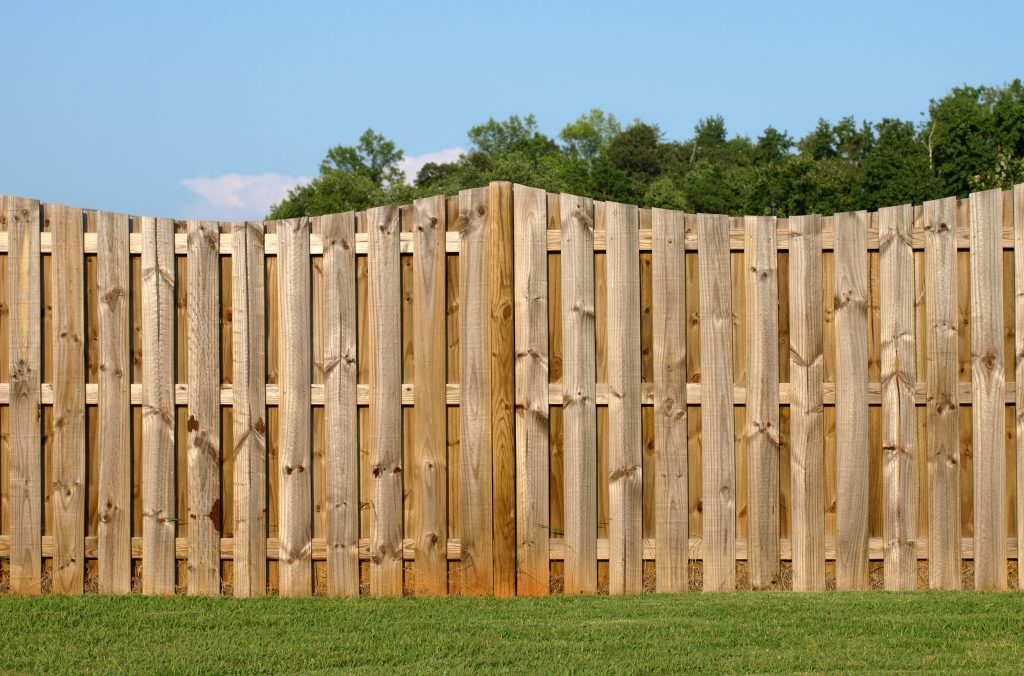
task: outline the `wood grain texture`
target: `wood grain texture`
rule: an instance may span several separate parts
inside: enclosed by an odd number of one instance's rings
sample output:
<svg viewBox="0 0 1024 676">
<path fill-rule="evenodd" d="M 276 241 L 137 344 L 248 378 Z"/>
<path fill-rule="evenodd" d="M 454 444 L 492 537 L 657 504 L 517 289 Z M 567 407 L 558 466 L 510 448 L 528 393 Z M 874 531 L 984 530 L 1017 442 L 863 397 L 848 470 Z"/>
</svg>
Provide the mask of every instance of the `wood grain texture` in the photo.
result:
<svg viewBox="0 0 1024 676">
<path fill-rule="evenodd" d="M 1002 207 L 1002 191 L 997 189 L 970 194 L 971 362 L 973 393 L 972 421 L 973 433 L 975 576 L 975 589 L 1005 589 L 1007 585 L 1006 553 L 1007 513 L 1005 502 L 1006 486 L 1005 480 L 1006 462 L 1004 445 L 1005 423 L 1004 406 L 1001 395 L 1005 384 L 1002 303 L 1002 254 L 1000 242 Z"/>
<path fill-rule="evenodd" d="M 264 224 L 256 222 L 240 222 L 233 225 L 232 278 L 232 342 L 233 406 L 232 411 L 234 470 L 233 481 L 234 505 L 234 532 L 233 591 L 235 597 L 246 598 L 265 594 L 267 582 L 267 487 L 266 335 L 264 315 L 266 303 L 264 245 Z"/>
<path fill-rule="evenodd" d="M 823 322 L 821 290 L 822 280 L 821 216 L 803 216 L 789 218 L 791 236 L 789 262 L 790 361 L 791 437 L 790 469 L 792 501 L 793 591 L 823 591 L 825 587 L 824 520 L 824 488 L 823 371 Z"/>
<path fill-rule="evenodd" d="M 100 212 L 98 216 L 97 292 L 100 299 L 98 313 L 99 345 L 98 407 L 99 468 L 98 524 L 99 592 L 104 593 L 127 593 L 131 591 L 131 494 L 132 488 L 130 420 L 130 375 L 131 364 L 129 322 L 129 297 L 130 268 L 128 244 L 129 220 L 126 215 Z"/>
<path fill-rule="evenodd" d="M 40 411 L 41 345 L 41 263 L 39 249 L 40 228 L 39 203 L 33 200 L 11 197 L 5 198 L 4 211 L 10 242 L 8 258 L 9 322 L 10 331 L 9 368 L 10 386 L 8 460 L 8 506 L 10 517 L 10 589 L 13 594 L 39 595 L 41 581 L 42 483 Z"/>
<path fill-rule="evenodd" d="M 489 188 L 460 191 L 457 226 L 460 234 L 459 277 L 460 316 L 459 327 L 459 375 L 462 389 L 467 395 L 459 409 L 460 423 L 459 446 L 459 498 L 461 538 L 465 544 L 461 572 L 462 591 L 465 595 L 492 594 L 494 586 L 493 563 L 491 467 L 491 390 L 489 274 L 487 270 Z"/>
<path fill-rule="evenodd" d="M 85 460 L 85 348 L 83 221 L 82 209 L 45 204 L 43 214 L 54 237 L 54 250 L 51 269 L 54 372 L 53 449 L 53 472 L 51 499 L 54 511 L 54 553 L 51 571 L 53 593 L 63 594 L 82 593 L 85 562 L 84 550 L 86 471 Z"/>
<path fill-rule="evenodd" d="M 399 239 L 400 217 L 398 207 L 387 206 L 367 210 L 366 215 L 370 246 L 368 260 L 368 348 L 370 393 L 369 424 L 370 459 L 372 476 L 372 507 L 374 515 L 370 572 L 370 592 L 375 596 L 402 595 L 402 562 L 401 558 L 403 527 L 402 496 L 403 484 L 402 479 L 401 356 L 401 280 Z"/>
<path fill-rule="evenodd" d="M 914 212 L 910 205 L 879 209 L 881 317 L 882 450 L 883 454 L 883 536 L 886 551 L 884 574 L 886 588 L 893 591 L 914 589 L 916 585 L 916 565 L 915 538 L 917 534 L 916 427 L 913 392 L 917 381 L 913 291 L 915 287 L 914 263 L 910 240 Z"/>
<path fill-rule="evenodd" d="M 561 194 L 559 207 L 563 244 L 561 261 L 563 381 L 564 527 L 566 554 L 564 566 L 564 592 L 568 594 L 595 593 L 597 586 L 596 542 L 597 538 L 597 497 L 596 484 L 597 462 L 596 413 L 596 335 L 593 243 L 594 233 L 594 205 L 591 199 Z"/>
<path fill-rule="evenodd" d="M 609 593 L 614 594 L 634 594 L 642 591 L 642 534 L 643 495 L 640 390 L 641 372 L 640 307 L 640 275 L 638 242 L 639 214 L 636 207 L 609 202 L 605 206 L 608 243 L 607 264 L 607 362 L 609 393 L 608 417 L 609 547 Z"/>
<path fill-rule="evenodd" d="M 1012 195 L 1013 202 L 1015 295 L 1015 346 L 1016 416 L 1015 421 L 1016 443 L 1016 530 L 1018 545 L 1024 540 L 1024 183 L 1014 187 Z M 1018 552 L 1018 581 L 1024 570 L 1024 558 Z"/>
<path fill-rule="evenodd" d="M 869 489 L 868 384 L 868 346 L 867 249 L 866 236 L 869 216 L 866 211 L 835 214 L 835 277 L 834 317 L 836 340 L 836 412 L 835 416 L 836 460 L 836 582 L 838 590 L 866 590 L 868 586 Z"/>
<path fill-rule="evenodd" d="M 728 242 L 729 218 L 724 216 L 697 214 L 697 231 L 700 260 L 699 273 L 701 373 L 702 407 L 701 411 L 702 439 L 702 463 L 704 591 L 733 591 L 735 586 L 736 501 L 733 382 L 732 303 L 730 261 Z"/>
<path fill-rule="evenodd" d="M 354 240 L 354 213 L 347 213 L 317 217 L 314 222 L 314 230 L 323 238 L 324 330 L 324 418 L 326 454 L 326 485 L 327 593 L 333 596 L 356 596 L 359 592 L 358 523 L 359 513 L 357 375 L 357 321 Z"/>
<path fill-rule="evenodd" d="M 778 285 L 778 269 L 776 231 L 777 226 L 775 217 L 747 217 L 744 222 L 746 237 L 745 261 L 746 307 L 746 382 L 747 386 L 746 437 L 748 458 L 749 568 L 752 589 L 768 589 L 777 584 L 780 572 L 779 540 L 780 534 L 779 492 L 780 430 L 779 426 Z"/>
<path fill-rule="evenodd" d="M 278 300 L 280 311 L 279 337 L 280 353 L 279 360 L 281 394 L 279 452 L 279 534 L 281 545 L 279 568 L 281 596 L 309 596 L 312 592 L 311 542 L 312 538 L 312 456 L 310 385 L 312 376 L 311 309 L 311 270 L 309 248 L 310 223 L 308 219 L 300 218 L 278 222 Z"/>
<path fill-rule="evenodd" d="M 220 368 L 220 285 L 219 224 L 207 221 L 188 221 L 188 334 L 187 338 L 189 394 L 187 432 L 188 519 L 189 551 L 187 584 L 189 595 L 219 595 L 221 571 L 219 552 L 222 518 L 220 469 L 221 465 Z"/>
<path fill-rule="evenodd" d="M 514 403 L 515 395 L 514 327 L 513 316 L 514 271 L 513 208 L 512 183 L 492 182 L 488 188 L 488 281 L 491 379 L 490 385 L 491 446 L 492 450 L 493 558 L 494 594 L 500 597 L 513 596 L 516 592 L 515 447 L 514 433 L 515 425 Z"/>
<path fill-rule="evenodd" d="M 929 587 L 937 589 L 959 589 L 961 585 L 960 533 L 959 454 L 958 339 L 957 265 L 954 232 L 957 221 L 957 198 L 947 198 L 924 203 L 925 256 L 925 289 L 927 372 L 927 433 L 929 573 Z"/>
<path fill-rule="evenodd" d="M 514 239 L 517 245 L 514 276 L 515 358 L 515 415 L 517 539 L 517 593 L 524 596 L 547 595 L 549 591 L 549 414 L 548 391 L 549 364 L 548 329 L 548 257 L 545 249 L 547 208 L 544 190 L 515 185 L 514 190 Z"/>
<path fill-rule="evenodd" d="M 656 588 L 658 592 L 682 592 L 688 590 L 688 495 L 686 373 L 686 313 L 684 228 L 685 222 L 682 212 L 652 209 L 652 284 L 654 405 L 655 481 L 654 485 L 656 552 Z"/>
<path fill-rule="evenodd" d="M 445 545 L 448 537 L 447 510 L 447 412 L 445 395 L 446 385 L 446 256 L 444 246 L 447 223 L 445 198 L 440 196 L 417 200 L 414 204 L 414 240 L 416 252 L 413 258 L 413 296 L 415 300 L 413 323 L 413 337 L 416 353 L 413 379 L 421 395 L 417 397 L 413 411 L 415 434 L 414 456 L 410 470 L 415 487 L 413 510 L 416 515 L 416 531 L 413 535 L 417 550 L 414 566 L 415 591 L 417 595 L 443 595 L 447 593 L 448 570 Z"/>
<path fill-rule="evenodd" d="M 143 217 L 141 221 L 143 241 L 141 268 L 142 300 L 142 370 L 143 392 L 142 417 L 143 434 L 142 467 L 142 531 L 145 566 L 143 577 L 143 594 L 173 594 L 175 590 L 175 567 L 174 546 L 177 516 L 175 500 L 175 439 L 174 360 L 175 268 L 173 244 L 173 221 Z"/>
</svg>

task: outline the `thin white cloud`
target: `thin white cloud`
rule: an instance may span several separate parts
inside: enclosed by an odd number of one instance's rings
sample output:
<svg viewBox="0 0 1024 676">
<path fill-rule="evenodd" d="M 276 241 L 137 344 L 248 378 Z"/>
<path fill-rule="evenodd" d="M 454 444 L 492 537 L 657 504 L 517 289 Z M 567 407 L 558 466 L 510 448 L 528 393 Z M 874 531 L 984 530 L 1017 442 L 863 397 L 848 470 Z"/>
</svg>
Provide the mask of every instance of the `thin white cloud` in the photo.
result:
<svg viewBox="0 0 1024 676">
<path fill-rule="evenodd" d="M 455 161 L 467 151 L 460 147 L 454 147 L 420 155 L 411 156 L 407 156 L 398 163 L 400 168 L 404 173 L 408 183 L 414 182 L 419 171 L 423 166 L 430 162 L 439 163 L 450 163 Z"/>
<path fill-rule="evenodd" d="M 233 173 L 215 177 L 203 177 L 184 179 L 179 183 L 201 199 L 185 207 L 187 217 L 229 220 L 257 219 L 265 217 L 272 205 L 281 201 L 290 189 L 309 182 L 311 178 L 302 176 L 286 176 L 270 172 L 262 174 L 250 175 Z"/>
</svg>

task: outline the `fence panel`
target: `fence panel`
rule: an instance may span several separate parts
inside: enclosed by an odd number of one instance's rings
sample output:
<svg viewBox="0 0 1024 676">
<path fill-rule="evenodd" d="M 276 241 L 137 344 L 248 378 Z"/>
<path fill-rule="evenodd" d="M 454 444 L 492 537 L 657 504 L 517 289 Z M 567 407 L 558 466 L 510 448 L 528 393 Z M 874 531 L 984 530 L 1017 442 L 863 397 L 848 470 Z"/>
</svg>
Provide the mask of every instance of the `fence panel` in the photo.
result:
<svg viewBox="0 0 1024 676">
<path fill-rule="evenodd" d="M 185 222 L 102 213 L 4 196 L 0 213 L 0 353 L 0 431 L 0 577 L 15 593 L 84 591 L 256 595 L 527 594 L 754 589 L 904 589 L 1012 586 L 1024 522 L 1021 357 L 1024 186 L 878 211 L 790 218 L 683 215 L 496 183 L 484 188 L 361 212 L 263 223 Z"/>
</svg>

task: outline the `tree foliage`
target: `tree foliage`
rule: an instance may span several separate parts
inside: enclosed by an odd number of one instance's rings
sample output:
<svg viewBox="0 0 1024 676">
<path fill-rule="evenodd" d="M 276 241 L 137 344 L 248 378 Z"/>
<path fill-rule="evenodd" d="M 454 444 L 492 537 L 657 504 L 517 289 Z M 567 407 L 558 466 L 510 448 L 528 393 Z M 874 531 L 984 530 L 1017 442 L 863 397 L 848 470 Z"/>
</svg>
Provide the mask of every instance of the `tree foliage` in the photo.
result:
<svg viewBox="0 0 1024 676">
<path fill-rule="evenodd" d="M 543 134 L 534 115 L 483 122 L 468 131 L 469 150 L 454 162 L 425 164 L 415 177 L 405 177 L 399 167 L 404 154 L 392 141 L 368 129 L 353 146 L 330 147 L 313 182 L 295 189 L 270 212 L 271 219 L 354 210 L 385 203 L 405 203 L 421 195 L 452 194 L 496 180 L 509 180 L 545 189 L 646 206 L 729 214 L 777 214 L 830 213 L 926 200 L 996 187 L 1006 188 L 1024 180 L 1024 85 L 1017 80 L 1000 87 L 964 85 L 931 102 L 922 122 L 887 118 L 874 122 L 845 117 L 833 123 L 821 118 L 813 130 L 797 140 L 786 131 L 768 125 L 756 139 L 730 134 L 721 115 L 701 119 L 689 139 L 667 140 L 658 125 L 638 120 L 623 126 L 614 115 L 595 108 L 563 127 L 556 139 Z"/>
</svg>

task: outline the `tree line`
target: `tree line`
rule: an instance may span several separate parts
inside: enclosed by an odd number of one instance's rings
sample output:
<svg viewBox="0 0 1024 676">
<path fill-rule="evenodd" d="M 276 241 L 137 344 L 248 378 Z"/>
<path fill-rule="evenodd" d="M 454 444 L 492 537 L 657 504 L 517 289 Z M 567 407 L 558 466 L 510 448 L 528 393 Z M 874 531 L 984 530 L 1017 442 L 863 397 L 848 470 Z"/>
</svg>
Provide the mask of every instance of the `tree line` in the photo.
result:
<svg viewBox="0 0 1024 676">
<path fill-rule="evenodd" d="M 724 119 L 717 115 L 700 120 L 689 140 L 667 140 L 658 125 L 636 120 L 624 126 L 614 115 L 595 109 L 566 125 L 555 139 L 540 132 L 534 115 L 487 121 L 468 130 L 469 150 L 451 163 L 426 163 L 415 177 L 406 177 L 398 166 L 405 154 L 393 142 L 369 128 L 355 145 L 330 147 L 314 180 L 292 190 L 268 215 L 273 219 L 357 210 L 388 203 L 408 203 L 421 196 L 450 194 L 499 179 L 604 200 L 706 213 L 765 215 L 827 214 L 928 200 L 1024 182 L 1024 86 L 1019 79 L 1002 86 L 961 86 L 930 102 L 921 122 L 889 118 L 874 122 L 845 117 L 833 123 L 821 118 L 814 130 L 799 139 L 770 125 L 755 139 L 728 133 Z"/>
</svg>

